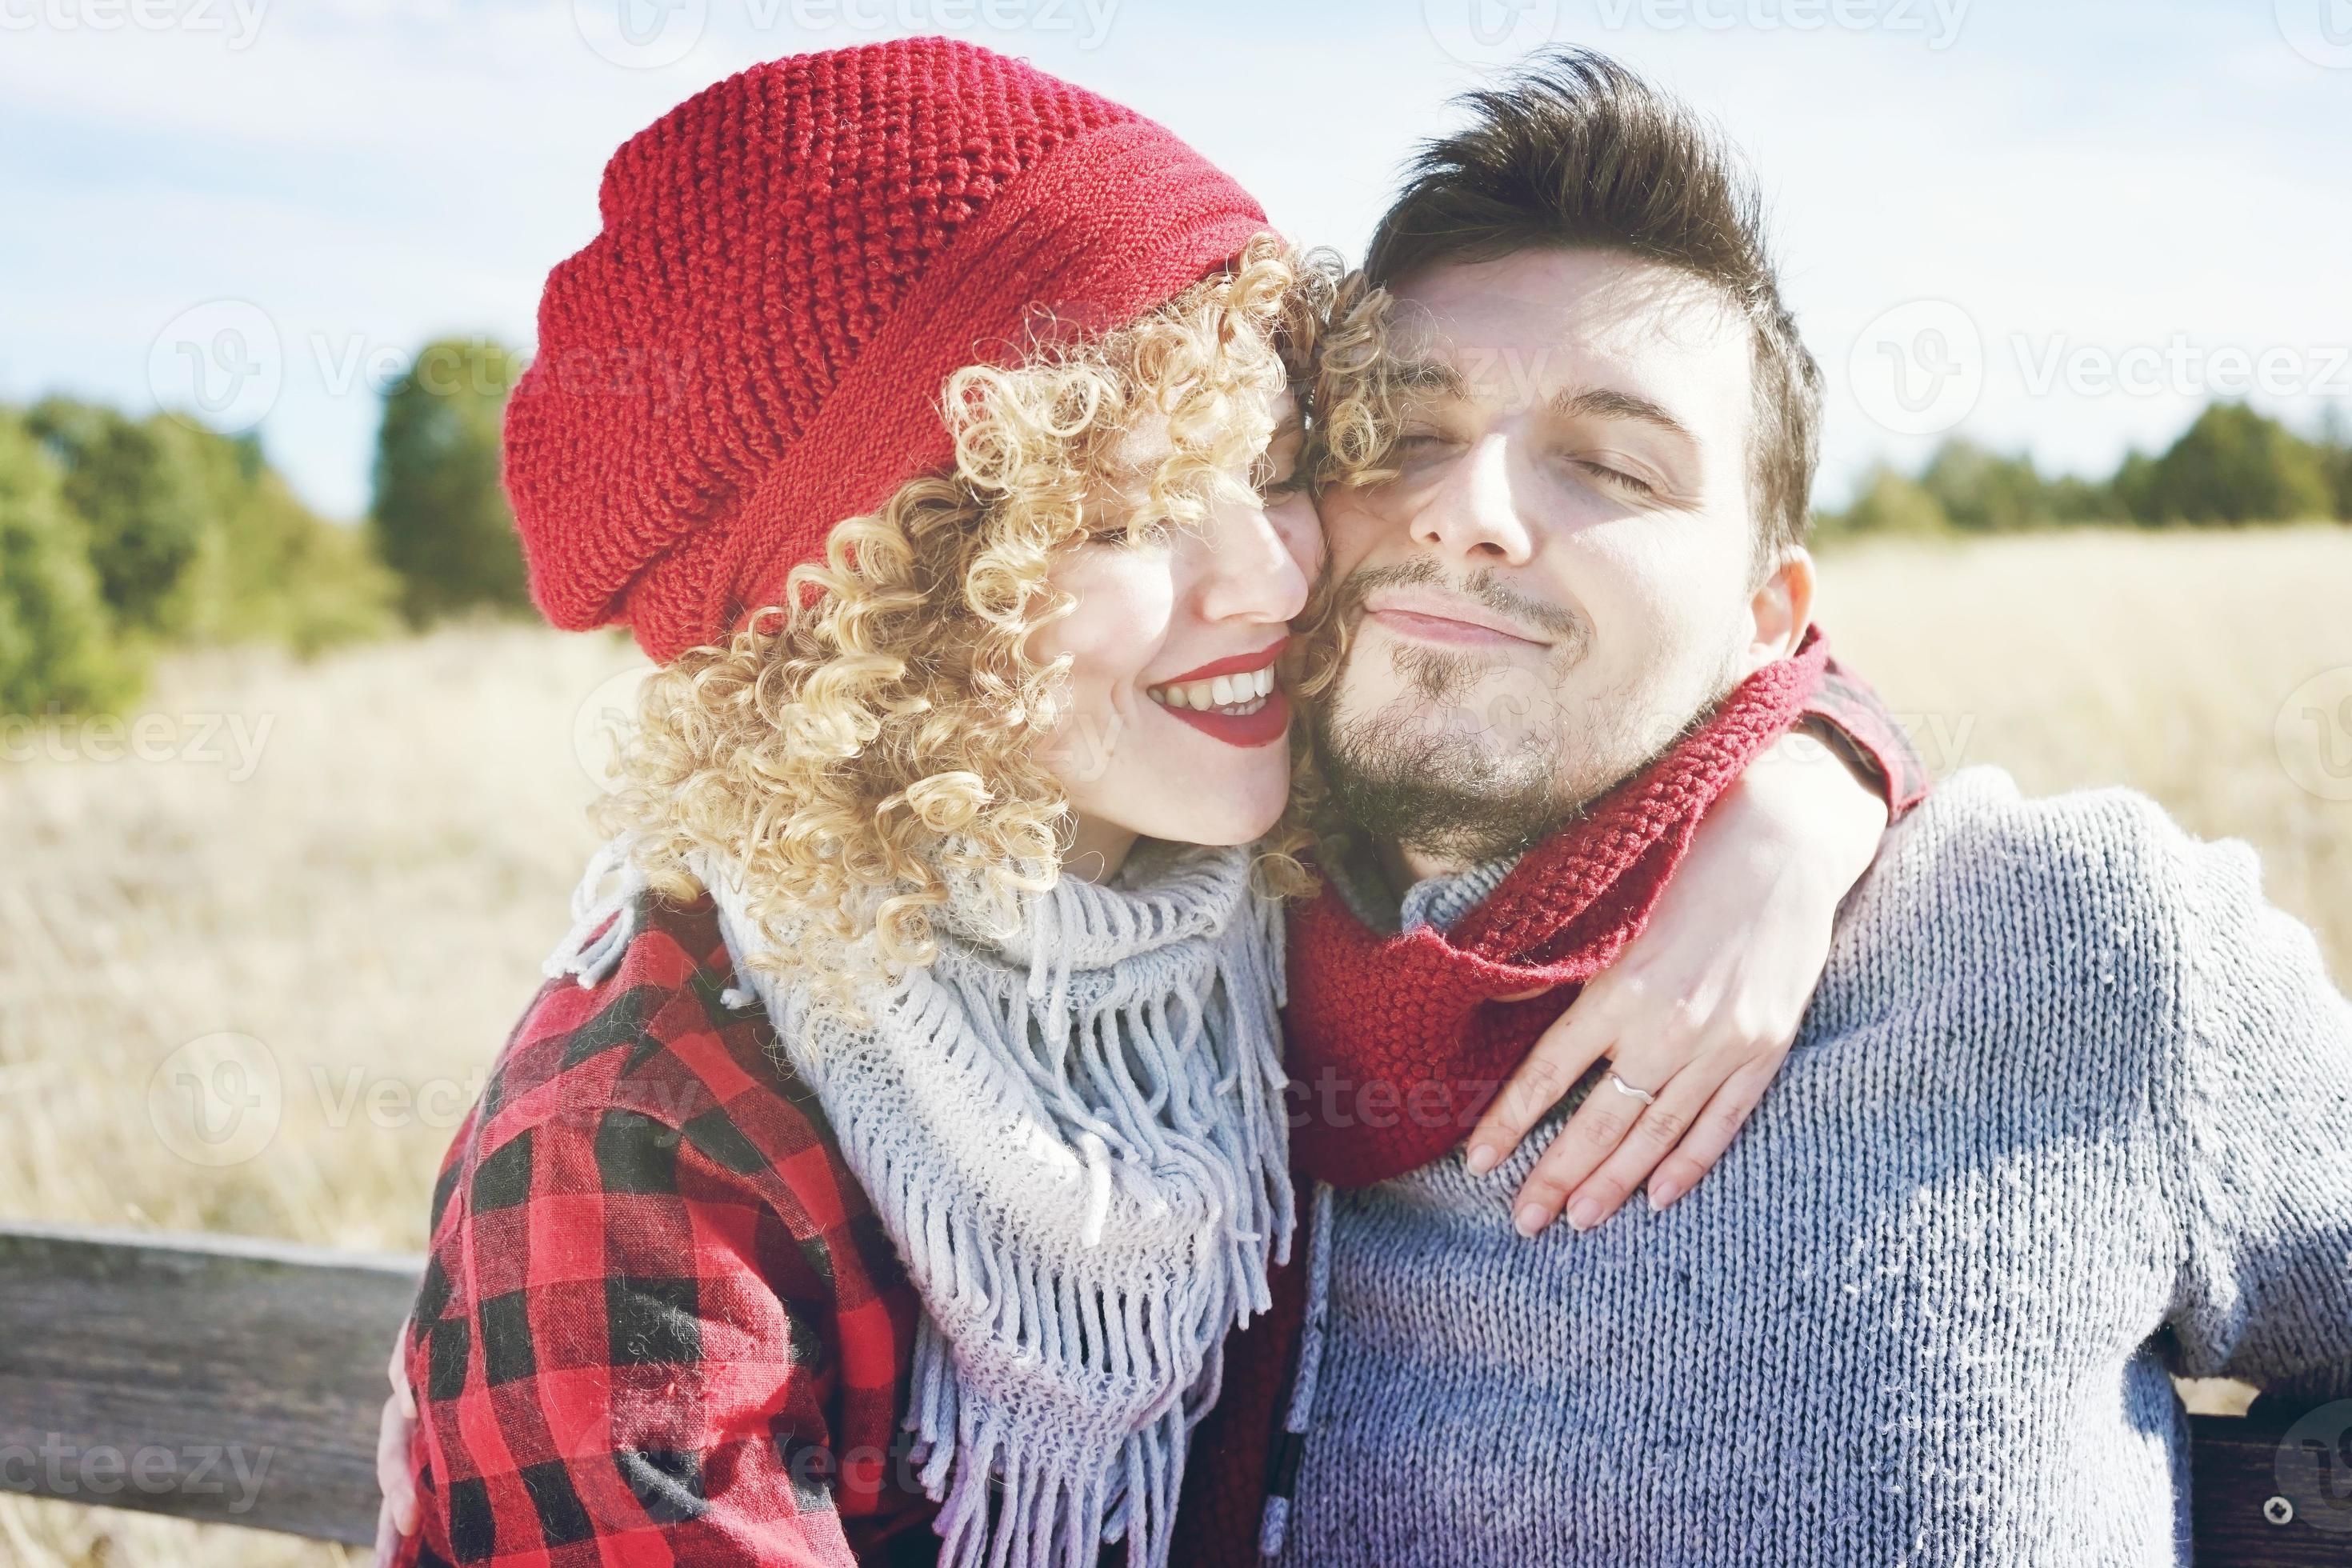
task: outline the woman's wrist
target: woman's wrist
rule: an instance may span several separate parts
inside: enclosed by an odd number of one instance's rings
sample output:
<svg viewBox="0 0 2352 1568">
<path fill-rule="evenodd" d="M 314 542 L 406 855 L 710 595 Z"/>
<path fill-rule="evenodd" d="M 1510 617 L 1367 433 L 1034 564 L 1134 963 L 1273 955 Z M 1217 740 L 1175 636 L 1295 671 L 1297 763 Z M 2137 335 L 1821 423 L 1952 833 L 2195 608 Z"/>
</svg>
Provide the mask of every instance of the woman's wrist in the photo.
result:
<svg viewBox="0 0 2352 1568">
<path fill-rule="evenodd" d="M 1743 839 L 1763 853 L 1778 854 L 1791 871 L 1822 879 L 1843 896 L 1869 867 L 1891 817 L 1886 800 L 1875 779 L 1864 776 L 1848 758 L 1811 733 L 1799 729 L 1782 736 L 1754 760 L 1721 805 L 1740 820 Z"/>
</svg>

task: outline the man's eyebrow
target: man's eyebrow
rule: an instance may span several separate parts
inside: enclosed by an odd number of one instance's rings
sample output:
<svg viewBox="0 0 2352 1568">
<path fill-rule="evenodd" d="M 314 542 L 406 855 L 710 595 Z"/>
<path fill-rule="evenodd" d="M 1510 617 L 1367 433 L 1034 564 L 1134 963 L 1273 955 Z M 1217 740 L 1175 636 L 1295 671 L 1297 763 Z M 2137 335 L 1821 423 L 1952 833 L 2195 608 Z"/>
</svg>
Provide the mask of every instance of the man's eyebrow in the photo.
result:
<svg viewBox="0 0 2352 1568">
<path fill-rule="evenodd" d="M 1556 393 L 1549 401 L 1549 413 L 1563 420 L 1588 417 L 1628 419 L 1645 423 L 1696 446 L 1696 439 L 1684 424 L 1655 402 L 1639 395 L 1609 389 L 1589 388 L 1571 392 Z"/>
</svg>

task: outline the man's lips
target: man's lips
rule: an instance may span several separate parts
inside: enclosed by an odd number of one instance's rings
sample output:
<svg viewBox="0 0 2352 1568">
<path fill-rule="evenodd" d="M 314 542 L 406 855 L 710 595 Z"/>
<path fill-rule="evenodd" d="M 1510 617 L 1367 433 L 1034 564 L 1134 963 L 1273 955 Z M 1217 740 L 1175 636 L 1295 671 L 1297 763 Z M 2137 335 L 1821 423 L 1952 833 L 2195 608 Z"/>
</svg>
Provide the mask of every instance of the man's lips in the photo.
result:
<svg viewBox="0 0 2352 1568">
<path fill-rule="evenodd" d="M 1489 647 L 1515 644 L 1539 647 L 1550 646 L 1546 639 L 1531 636 L 1515 625 L 1485 609 L 1458 600 L 1376 595 L 1366 604 L 1365 614 L 1390 631 L 1421 640 Z"/>
</svg>

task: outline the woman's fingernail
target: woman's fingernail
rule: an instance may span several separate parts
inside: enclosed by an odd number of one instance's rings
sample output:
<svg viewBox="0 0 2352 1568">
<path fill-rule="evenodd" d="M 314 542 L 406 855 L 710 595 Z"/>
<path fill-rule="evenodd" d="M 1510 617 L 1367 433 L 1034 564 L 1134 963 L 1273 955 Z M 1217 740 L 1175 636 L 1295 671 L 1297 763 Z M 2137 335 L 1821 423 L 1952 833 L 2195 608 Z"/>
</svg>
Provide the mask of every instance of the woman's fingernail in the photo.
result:
<svg viewBox="0 0 2352 1568">
<path fill-rule="evenodd" d="M 1599 1204 L 1590 1197 L 1580 1197 L 1570 1206 L 1566 1216 L 1571 1227 L 1580 1232 L 1589 1230 L 1599 1219 Z"/>
<path fill-rule="evenodd" d="M 1524 1237 L 1533 1237 L 1540 1232 L 1546 1224 L 1546 1216 L 1540 1205 L 1528 1204 L 1518 1207 L 1514 1217 L 1515 1229 Z"/>
<path fill-rule="evenodd" d="M 1496 1152 L 1490 1144 L 1479 1143 L 1472 1146 L 1467 1153 L 1465 1163 L 1470 1174 L 1482 1176 L 1491 1171 L 1497 1162 Z"/>
<path fill-rule="evenodd" d="M 1673 1202 L 1680 1194 L 1683 1189 L 1673 1179 L 1656 1179 L 1648 1184 L 1646 1191 L 1649 1203 L 1654 1211 L 1658 1211 Z"/>
</svg>

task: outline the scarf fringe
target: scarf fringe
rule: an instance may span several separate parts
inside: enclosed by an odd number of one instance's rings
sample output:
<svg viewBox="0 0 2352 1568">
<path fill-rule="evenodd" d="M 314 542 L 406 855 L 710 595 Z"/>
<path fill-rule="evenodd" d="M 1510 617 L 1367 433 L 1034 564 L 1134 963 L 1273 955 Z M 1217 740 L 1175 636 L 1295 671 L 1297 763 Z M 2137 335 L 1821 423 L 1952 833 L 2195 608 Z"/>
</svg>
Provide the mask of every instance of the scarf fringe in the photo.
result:
<svg viewBox="0 0 2352 1568">
<path fill-rule="evenodd" d="M 916 1342 L 908 1415 L 925 1492 L 941 1503 L 942 1568 L 1090 1568 L 1103 1542 L 1126 1540 L 1134 1568 L 1165 1568 L 1190 1431 L 1218 1396 L 1226 1332 L 1271 1306 L 1267 1258 L 1287 1262 L 1296 1228 L 1279 1047 L 1281 914 L 1248 891 L 1244 852 L 1236 851 L 1131 893 L 1067 882 L 1027 900 L 1023 927 L 997 951 L 981 952 L 943 934 L 939 959 L 890 987 L 863 1030 L 823 1021 L 769 973 L 745 963 L 739 896 L 723 877 L 707 876 L 739 974 L 764 1002 L 794 1067 L 819 1094 L 848 1163 L 908 1265 L 927 1308 Z M 1038 1161 L 1040 1179 L 1010 1194 L 971 1179 L 973 1150 L 999 1151 L 1008 1137 Z M 954 1125 L 909 1127 L 903 1104 L 930 1074 L 980 1092 L 954 1104 Z"/>
<path fill-rule="evenodd" d="M 1057 1456 L 1026 1444 L 1015 1414 L 967 1398 L 955 1373 L 952 1349 L 938 1342 L 940 1333 L 928 1319 L 919 1330 L 916 1378 L 908 1423 L 915 1431 L 926 1492 L 942 1504 L 934 1527 L 942 1539 L 940 1562 L 1010 1568 L 1093 1568 L 1103 1544 L 1125 1541 L 1134 1564 L 1167 1563 L 1192 1418 L 1182 1404 L 1164 1409 L 1122 1440 L 1108 1464 L 1088 1471 L 1060 1464 Z"/>
<path fill-rule="evenodd" d="M 630 840 L 619 837 L 601 847 L 591 858 L 571 898 L 572 927 L 541 965 L 542 975 L 551 980 L 573 975 L 583 989 L 594 987 L 606 978 L 635 933 L 637 897 L 647 884 L 633 862 Z"/>
</svg>

